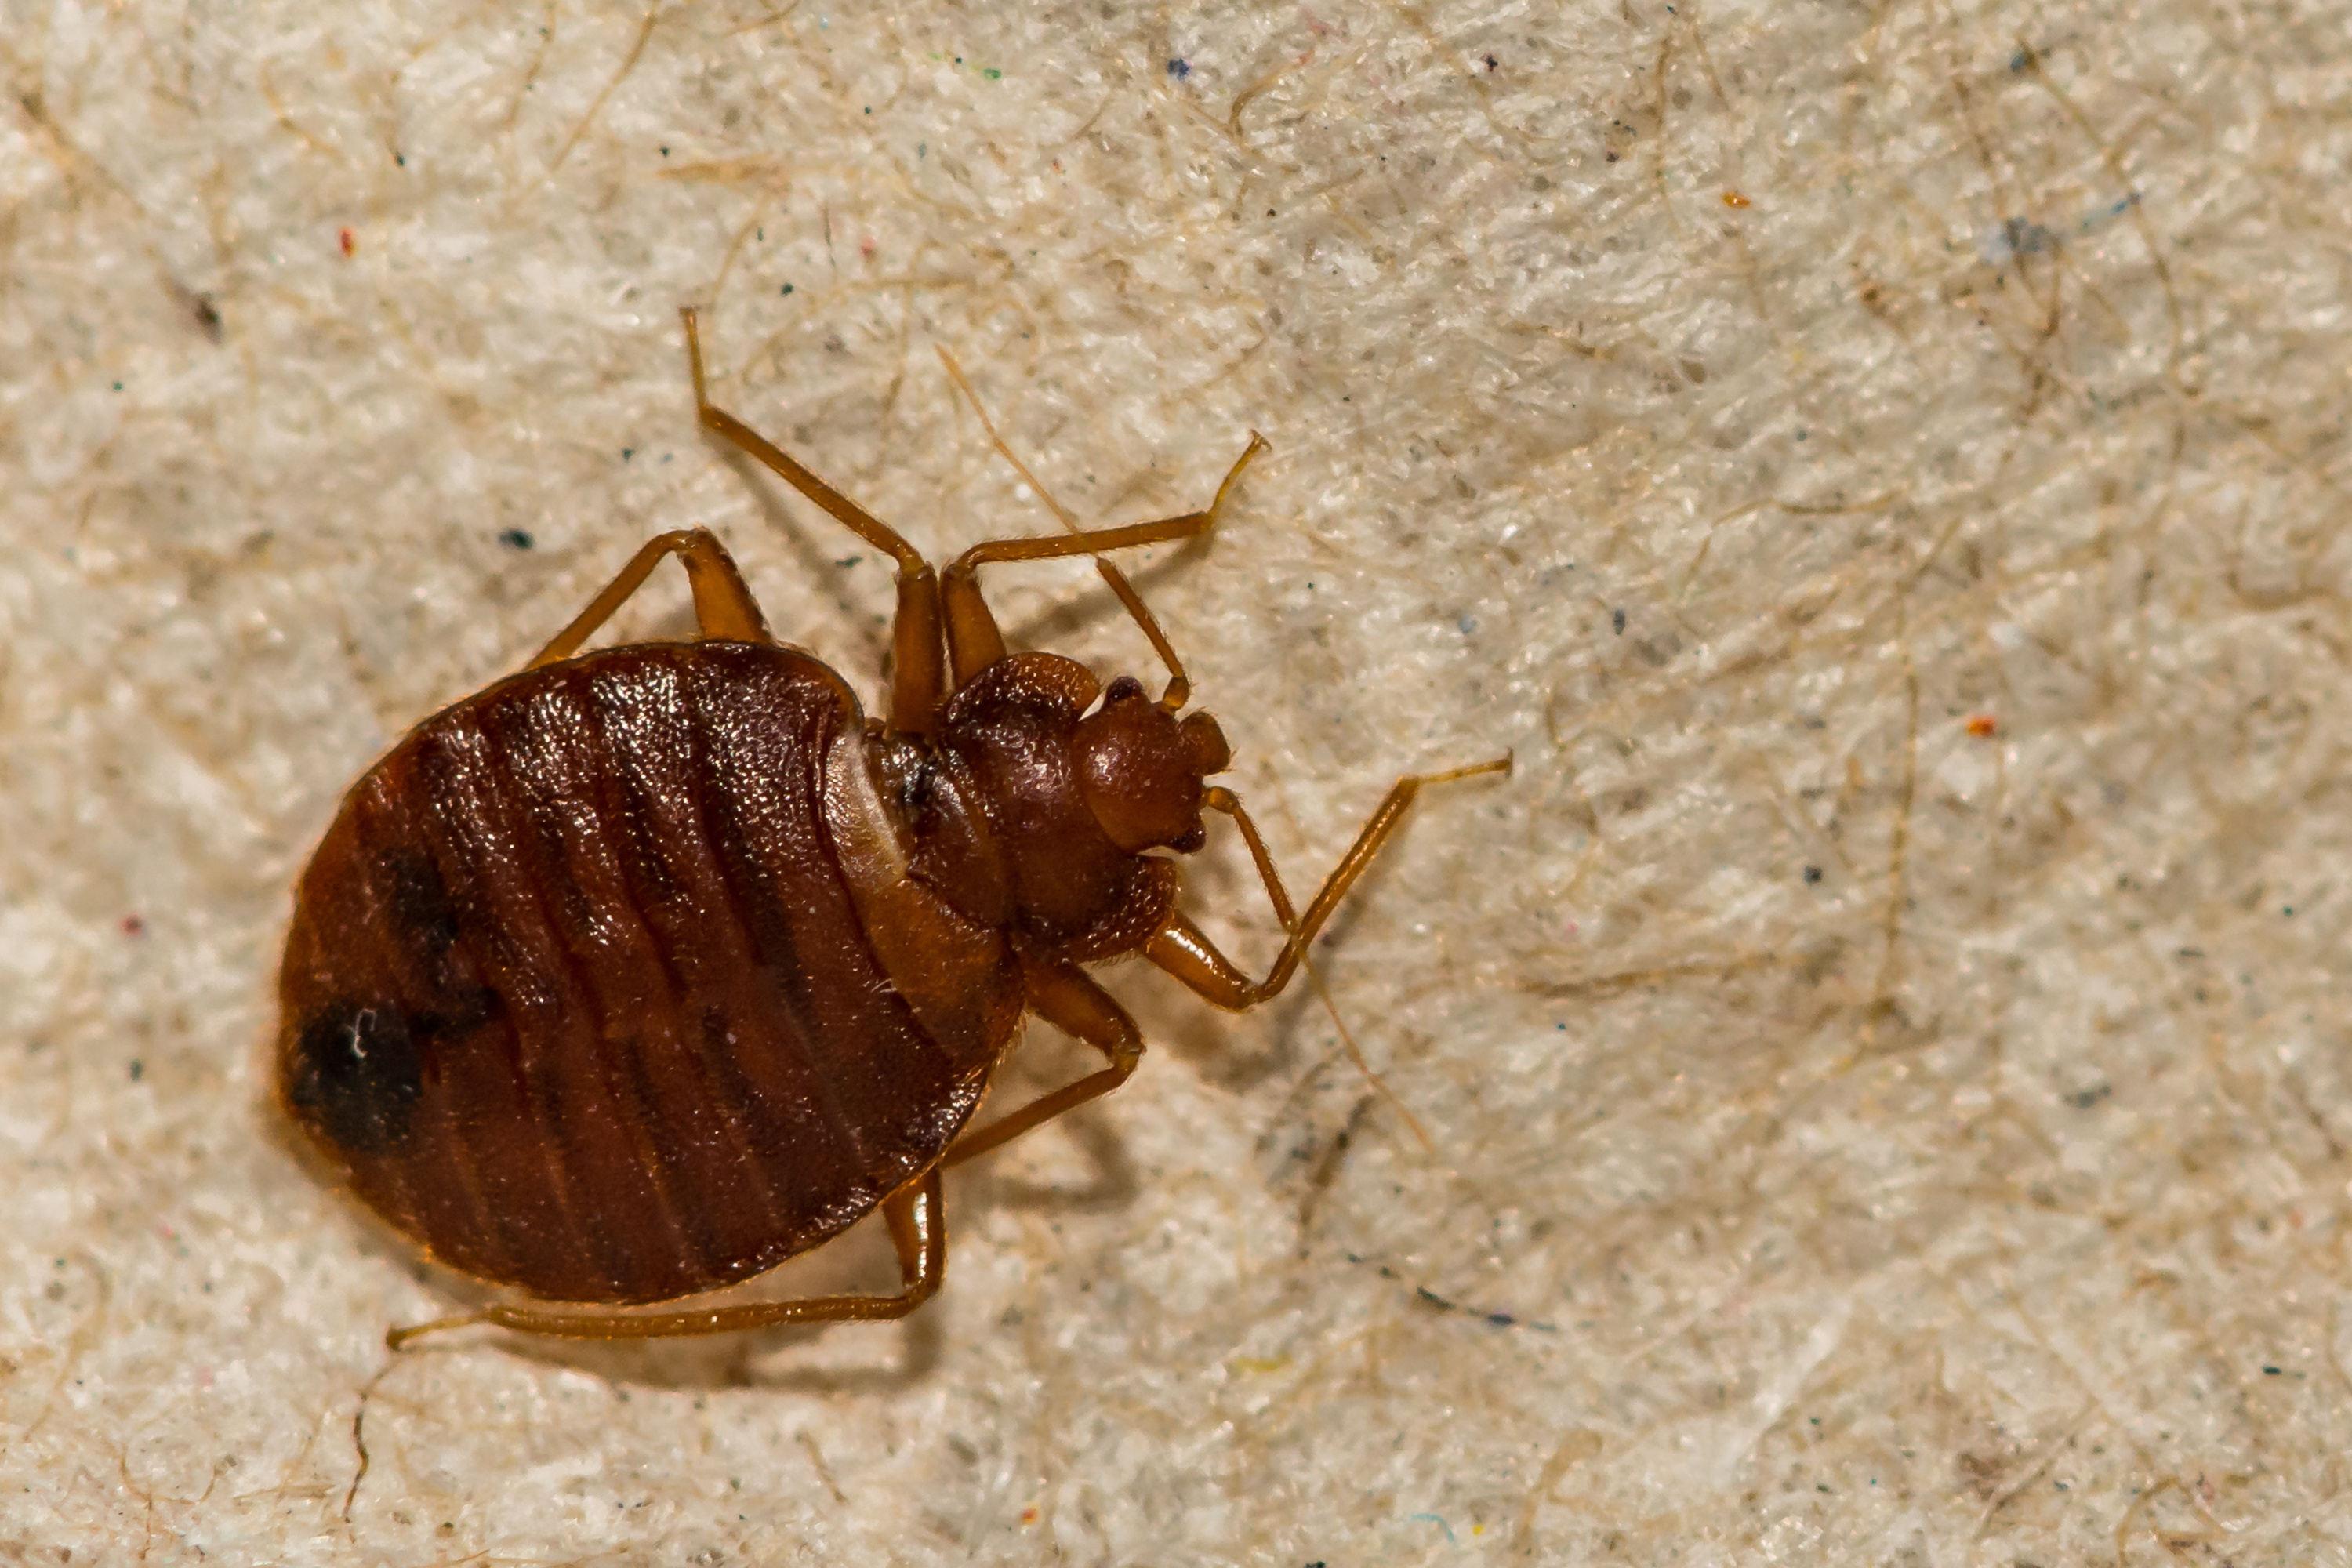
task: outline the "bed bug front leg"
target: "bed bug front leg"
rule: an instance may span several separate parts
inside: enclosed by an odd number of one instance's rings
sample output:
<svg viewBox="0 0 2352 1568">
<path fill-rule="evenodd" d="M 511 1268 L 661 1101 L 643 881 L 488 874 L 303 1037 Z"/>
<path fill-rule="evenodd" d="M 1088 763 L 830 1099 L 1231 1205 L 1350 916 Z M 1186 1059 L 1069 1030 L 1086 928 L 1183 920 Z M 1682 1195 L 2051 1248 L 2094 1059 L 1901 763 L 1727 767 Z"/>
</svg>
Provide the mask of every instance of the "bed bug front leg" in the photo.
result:
<svg viewBox="0 0 2352 1568">
<path fill-rule="evenodd" d="M 1485 774 L 1509 773 L 1513 759 L 1508 756 L 1436 773 L 1402 777 L 1394 784 L 1310 904 L 1303 919 L 1297 917 L 1257 828 L 1231 791 L 1213 786 L 1203 793 L 1202 805 L 1234 817 L 1288 938 L 1264 980 L 1253 982 L 1241 973 L 1189 919 L 1174 910 L 1143 951 L 1150 962 L 1213 1005 L 1240 1011 L 1269 999 L 1283 990 L 1303 959 L 1307 947 L 1341 899 L 1399 826 L 1417 794 L 1423 787 Z"/>
<path fill-rule="evenodd" d="M 1173 715 L 1190 700 L 1190 683 L 1181 661 L 1156 618 L 1116 563 L 1097 554 L 1095 563 L 1098 574 L 1134 620 L 1170 672 L 1170 680 L 1158 707 Z M 992 446 L 1071 533 L 1083 532 L 1076 520 L 1004 440 L 978 395 L 953 355 L 941 345 L 936 350 L 950 378 L 977 416 Z M 1247 446 L 1224 476 L 1207 510 L 1176 521 L 1197 523 L 1200 533 L 1213 529 L 1229 495 L 1253 459 L 1271 445 L 1253 430 Z M 978 616 L 993 627 L 982 604 Z M 977 602 L 975 584 L 970 590 Z"/>
<path fill-rule="evenodd" d="M 388 1331 L 387 1346 L 396 1352 L 424 1335 L 481 1323 L 557 1338 L 608 1340 L 681 1337 L 762 1329 L 791 1323 L 896 1320 L 908 1315 L 935 1294 L 942 1282 L 946 1253 L 938 1166 L 921 1179 L 884 1200 L 881 1205 L 897 1253 L 903 1289 L 894 1296 L 843 1295 L 662 1313 L 588 1312 L 520 1304 L 495 1303 L 474 1311 Z"/>
<path fill-rule="evenodd" d="M 977 567 L 991 563 L 1060 559 L 1192 538 L 1212 531 L 1227 496 L 1249 463 L 1268 444 L 1253 431 L 1247 447 L 1227 473 L 1209 508 L 1204 510 L 1155 521 L 1051 536 L 996 540 L 974 545 L 950 565 L 942 578 L 944 617 L 953 681 L 960 687 L 1006 654 L 1003 638 L 977 584 Z M 1189 684 L 1174 651 L 1156 620 L 1116 567 L 1097 560 L 1103 575 L 1171 672 L 1171 683 L 1160 706 L 1172 713 L 1189 699 Z"/>
<path fill-rule="evenodd" d="M 992 1149 L 1119 1086 L 1134 1072 L 1145 1047 L 1133 1017 L 1073 963 L 1024 961 L 1024 986 L 1028 1006 L 1055 1026 L 1102 1052 L 1110 1065 L 959 1139 L 942 1158 L 941 1168 L 958 1164 Z"/>
<path fill-rule="evenodd" d="M 1302 962 L 1307 948 L 1334 909 L 1397 828 L 1422 787 L 1510 770 L 1508 755 L 1481 764 L 1397 780 L 1318 893 L 1303 921 L 1298 918 L 1257 829 L 1231 792 L 1214 785 L 1203 793 L 1202 805 L 1234 816 L 1288 938 L 1265 980 L 1252 981 L 1236 968 L 1187 917 L 1173 910 L 1143 951 L 1152 963 L 1205 999 L 1233 1011 L 1245 1010 L 1281 993 Z M 1074 963 L 1024 961 L 1027 1006 L 1060 1029 L 1104 1052 L 1110 1065 L 959 1139 L 942 1158 L 942 1170 L 982 1154 L 1120 1086 L 1132 1074 L 1143 1052 L 1143 1039 L 1131 1016 Z"/>
</svg>

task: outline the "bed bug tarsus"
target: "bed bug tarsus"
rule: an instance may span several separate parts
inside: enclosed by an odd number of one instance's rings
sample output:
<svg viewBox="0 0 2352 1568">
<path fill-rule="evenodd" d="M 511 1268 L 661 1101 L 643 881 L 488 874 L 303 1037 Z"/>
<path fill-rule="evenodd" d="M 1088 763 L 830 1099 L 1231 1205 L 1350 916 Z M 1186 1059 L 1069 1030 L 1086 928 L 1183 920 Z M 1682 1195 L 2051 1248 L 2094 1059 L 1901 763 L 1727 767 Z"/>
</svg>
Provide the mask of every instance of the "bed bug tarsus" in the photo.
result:
<svg viewBox="0 0 2352 1568">
<path fill-rule="evenodd" d="M 1231 790 L 1206 783 L 1232 755 L 1214 719 L 1184 710 L 1190 684 L 1164 632 L 1104 552 L 1205 534 L 1263 442 L 1254 435 L 1205 510 L 1150 523 L 978 543 L 938 572 L 907 542 L 709 398 L 695 314 L 683 312 L 699 419 L 897 563 L 895 660 L 885 720 L 865 721 L 846 683 L 812 658 L 777 644 L 725 548 L 701 529 L 657 536 L 520 672 L 425 721 L 355 785 L 301 881 L 282 975 L 278 1099 L 369 1205 L 434 1257 L 530 1297 L 392 1331 L 390 1343 L 470 1323 L 567 1337 L 645 1338 L 904 1315 L 938 1290 L 946 1260 L 940 1173 L 1117 1088 L 1141 1059 L 1140 1032 L 1082 965 L 1137 952 L 1219 1007 L 1246 1009 L 1283 990 L 1323 922 L 1428 784 L 1507 769 L 1509 759 L 1398 781 L 1303 914 L 1295 910 L 1256 827 Z M 977 583 L 982 566 L 1089 554 L 1171 672 L 1161 697 L 1048 653 L 1009 653 Z M 1264 977 L 1246 976 L 1175 908 L 1178 855 L 1202 847 L 1204 811 L 1234 820 L 1287 937 Z M 761 1273 L 879 1207 L 899 1258 L 899 1292 L 628 1313 Z M 1102 1068 L 974 1130 L 967 1121 L 1032 1012 L 1101 1053 Z M 698 639 L 580 651 L 667 555 L 690 580 Z"/>
</svg>

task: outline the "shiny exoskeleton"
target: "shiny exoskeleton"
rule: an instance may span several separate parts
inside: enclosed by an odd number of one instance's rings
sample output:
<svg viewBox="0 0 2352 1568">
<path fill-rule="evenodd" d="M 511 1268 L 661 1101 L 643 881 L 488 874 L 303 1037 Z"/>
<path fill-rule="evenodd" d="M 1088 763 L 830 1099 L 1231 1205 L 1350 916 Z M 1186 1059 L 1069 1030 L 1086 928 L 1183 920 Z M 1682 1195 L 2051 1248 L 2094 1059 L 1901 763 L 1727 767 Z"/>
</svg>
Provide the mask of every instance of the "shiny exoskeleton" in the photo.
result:
<svg viewBox="0 0 2352 1568">
<path fill-rule="evenodd" d="M 282 970 L 277 1089 L 284 1108 L 374 1213 L 446 1265 L 538 1300 L 499 1303 L 391 1336 L 478 1322 L 577 1337 L 639 1337 L 905 1314 L 938 1289 L 945 1262 L 940 1173 L 1117 1086 L 1143 1050 L 1133 1022 L 1080 966 L 1138 951 L 1213 1003 L 1242 1009 L 1282 989 L 1313 935 L 1423 784 L 1508 763 L 1400 780 L 1303 917 L 1294 911 L 1256 831 L 1230 792 L 1204 783 L 1231 761 L 1215 720 L 1182 710 L 1190 688 L 1160 628 L 1116 568 L 1097 563 L 1174 674 L 1161 699 L 1048 653 L 1008 653 L 975 581 L 982 564 L 1091 553 L 1202 534 L 1262 442 L 1254 437 L 1207 510 L 1154 523 L 977 545 L 939 574 L 903 540 L 707 398 L 694 313 L 684 313 L 699 417 L 898 563 L 895 668 L 887 722 L 867 721 L 848 684 L 810 655 L 776 644 L 724 548 L 702 530 L 659 536 L 526 669 L 425 720 L 353 786 L 300 882 Z M 1241 974 L 1176 908 L 1179 854 L 1202 846 L 1205 808 L 1234 816 L 1289 938 L 1263 981 Z M 647 1313 L 602 1310 L 674 1300 L 749 1278 L 828 1238 L 879 1205 L 898 1249 L 901 1291 Z M 965 1127 L 1032 1011 L 1102 1051 L 1106 1068 L 973 1131 Z M 677 554 L 694 590 L 699 640 L 579 650 L 664 557 Z"/>
</svg>

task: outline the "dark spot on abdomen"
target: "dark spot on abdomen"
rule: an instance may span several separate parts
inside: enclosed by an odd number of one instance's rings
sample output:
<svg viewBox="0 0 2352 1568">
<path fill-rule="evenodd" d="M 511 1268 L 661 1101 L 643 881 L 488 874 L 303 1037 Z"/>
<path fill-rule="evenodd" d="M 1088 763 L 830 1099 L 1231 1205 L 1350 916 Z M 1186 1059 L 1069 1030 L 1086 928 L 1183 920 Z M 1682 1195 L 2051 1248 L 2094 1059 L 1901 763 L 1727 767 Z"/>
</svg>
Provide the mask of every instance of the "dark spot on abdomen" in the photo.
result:
<svg viewBox="0 0 2352 1568">
<path fill-rule="evenodd" d="M 305 1025 L 298 1042 L 289 1100 L 298 1113 L 337 1148 L 357 1154 L 381 1154 L 404 1141 L 424 1082 L 424 1047 L 429 1045 L 431 1032 L 414 1031 L 399 1008 L 337 1002 L 318 1012 Z"/>
<path fill-rule="evenodd" d="M 437 957 L 455 942 L 460 930 L 457 913 L 439 871 L 430 857 L 418 849 L 404 848 L 390 852 L 383 874 L 387 878 L 390 910 L 394 920 L 428 957 Z"/>
</svg>

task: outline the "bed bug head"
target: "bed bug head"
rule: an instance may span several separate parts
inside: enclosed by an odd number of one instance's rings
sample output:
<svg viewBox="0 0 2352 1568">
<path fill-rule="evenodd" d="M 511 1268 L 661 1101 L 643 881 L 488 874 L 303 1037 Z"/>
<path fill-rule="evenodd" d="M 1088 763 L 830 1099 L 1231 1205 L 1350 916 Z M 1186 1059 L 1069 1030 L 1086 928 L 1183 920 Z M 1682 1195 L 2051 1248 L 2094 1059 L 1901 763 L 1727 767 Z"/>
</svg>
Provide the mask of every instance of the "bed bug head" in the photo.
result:
<svg viewBox="0 0 2352 1568">
<path fill-rule="evenodd" d="M 1232 752 L 1214 718 L 1200 710 L 1181 719 L 1148 699 L 1137 679 L 1120 676 L 1105 689 L 1100 705 L 1078 724 L 1073 745 L 1082 793 L 1091 813 L 1113 842 L 1127 854 L 1162 845 L 1185 854 L 1199 849 L 1206 837 L 1201 816 L 1204 778 L 1228 767 Z"/>
</svg>

